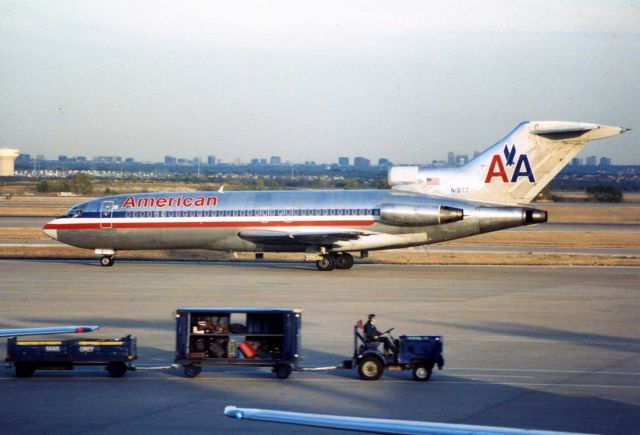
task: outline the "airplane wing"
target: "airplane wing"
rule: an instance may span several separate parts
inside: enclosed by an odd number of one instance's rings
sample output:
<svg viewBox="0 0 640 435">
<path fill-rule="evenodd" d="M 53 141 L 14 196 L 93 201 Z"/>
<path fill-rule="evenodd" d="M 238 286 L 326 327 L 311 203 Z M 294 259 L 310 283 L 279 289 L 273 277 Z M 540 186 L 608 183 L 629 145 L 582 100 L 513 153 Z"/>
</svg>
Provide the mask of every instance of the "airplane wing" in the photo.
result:
<svg viewBox="0 0 640 435">
<path fill-rule="evenodd" d="M 364 236 L 372 235 L 377 233 L 355 230 L 349 230 L 338 228 L 309 229 L 301 228 L 296 229 L 284 230 L 249 229 L 240 231 L 237 235 L 243 239 L 254 243 L 283 245 L 300 244 L 306 245 L 327 244 L 331 244 L 340 241 L 354 240 Z"/>
<path fill-rule="evenodd" d="M 84 333 L 94 331 L 100 328 L 99 326 L 65 326 L 61 327 L 53 327 L 31 328 L 1 329 L 0 330 L 0 337 L 7 337 L 31 335 L 62 334 L 60 333 Z"/>
<path fill-rule="evenodd" d="M 223 411 L 226 416 L 240 420 L 245 419 L 316 427 L 331 428 L 350 431 L 391 434 L 429 434 L 452 435 L 552 435 L 569 434 L 565 432 L 556 432 L 510 428 L 457 424 L 436 423 L 416 421 L 350 417 L 306 413 L 288 412 L 227 406 Z"/>
</svg>

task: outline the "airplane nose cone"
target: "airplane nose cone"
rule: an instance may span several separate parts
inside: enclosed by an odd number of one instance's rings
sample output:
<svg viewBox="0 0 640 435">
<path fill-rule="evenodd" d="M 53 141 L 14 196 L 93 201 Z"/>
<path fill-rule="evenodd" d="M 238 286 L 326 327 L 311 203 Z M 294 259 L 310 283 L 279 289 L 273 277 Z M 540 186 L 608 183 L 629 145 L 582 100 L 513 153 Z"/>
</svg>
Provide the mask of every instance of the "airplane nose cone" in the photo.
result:
<svg viewBox="0 0 640 435">
<path fill-rule="evenodd" d="M 53 229 L 51 223 L 46 223 L 42 230 L 45 235 L 55 240 L 58 240 L 57 229 Z"/>
</svg>

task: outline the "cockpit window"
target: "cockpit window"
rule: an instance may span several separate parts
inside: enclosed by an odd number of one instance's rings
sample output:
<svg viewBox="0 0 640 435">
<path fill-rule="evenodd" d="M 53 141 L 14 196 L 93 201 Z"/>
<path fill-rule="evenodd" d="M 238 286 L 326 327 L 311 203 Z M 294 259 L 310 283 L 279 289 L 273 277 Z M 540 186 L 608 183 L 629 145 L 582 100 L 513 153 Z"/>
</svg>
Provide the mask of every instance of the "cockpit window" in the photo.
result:
<svg viewBox="0 0 640 435">
<path fill-rule="evenodd" d="M 81 216 L 83 212 L 84 207 L 81 207 L 75 206 L 71 208 L 63 215 L 63 217 L 68 218 L 73 218 Z"/>
</svg>

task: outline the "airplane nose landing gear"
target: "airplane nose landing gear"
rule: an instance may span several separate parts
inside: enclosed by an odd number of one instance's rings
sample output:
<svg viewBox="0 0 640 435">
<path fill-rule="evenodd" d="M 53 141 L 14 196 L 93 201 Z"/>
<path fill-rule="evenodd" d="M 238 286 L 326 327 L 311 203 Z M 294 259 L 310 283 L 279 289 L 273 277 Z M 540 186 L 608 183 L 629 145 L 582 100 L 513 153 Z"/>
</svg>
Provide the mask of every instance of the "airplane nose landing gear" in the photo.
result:
<svg viewBox="0 0 640 435">
<path fill-rule="evenodd" d="M 114 262 L 114 260 L 113 256 L 108 256 L 104 255 L 106 256 L 101 257 L 100 261 L 100 265 L 104 267 L 109 267 L 113 266 Z"/>
<path fill-rule="evenodd" d="M 95 249 L 95 254 L 97 255 L 101 255 L 100 261 L 100 265 L 104 267 L 109 267 L 113 266 L 114 262 L 114 256 L 116 253 L 116 251 L 112 249 Z"/>
</svg>

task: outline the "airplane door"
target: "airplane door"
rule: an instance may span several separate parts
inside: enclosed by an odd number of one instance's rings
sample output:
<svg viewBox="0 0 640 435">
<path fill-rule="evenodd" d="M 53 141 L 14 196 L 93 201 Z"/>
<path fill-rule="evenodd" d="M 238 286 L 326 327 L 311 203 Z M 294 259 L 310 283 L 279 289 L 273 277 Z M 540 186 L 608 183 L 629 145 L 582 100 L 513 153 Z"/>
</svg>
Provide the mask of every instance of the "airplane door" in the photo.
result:
<svg viewBox="0 0 640 435">
<path fill-rule="evenodd" d="M 113 215 L 114 200 L 110 200 L 108 201 L 104 201 L 101 203 L 100 216 L 100 228 L 109 229 L 113 227 L 112 221 Z"/>
</svg>

